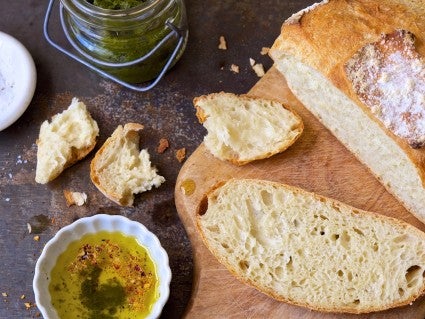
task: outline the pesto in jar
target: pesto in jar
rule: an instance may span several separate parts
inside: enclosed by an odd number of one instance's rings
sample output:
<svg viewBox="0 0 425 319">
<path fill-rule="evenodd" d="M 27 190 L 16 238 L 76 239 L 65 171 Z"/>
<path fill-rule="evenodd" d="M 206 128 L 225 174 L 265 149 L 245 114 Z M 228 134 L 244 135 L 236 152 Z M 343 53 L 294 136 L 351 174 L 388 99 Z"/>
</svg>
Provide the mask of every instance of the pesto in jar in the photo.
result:
<svg viewBox="0 0 425 319">
<path fill-rule="evenodd" d="M 188 31 L 186 12 L 183 0 L 61 0 L 64 6 L 64 19 L 63 28 L 68 32 L 70 42 L 96 67 L 119 79 L 128 83 L 140 83 L 151 80 L 158 76 L 172 55 L 173 51 L 177 49 L 176 54 L 172 59 L 170 67 L 174 65 L 181 56 L 187 43 Z M 145 56 L 144 61 L 133 62 Z M 171 34 L 167 41 L 163 39 Z M 178 41 L 182 44 L 177 48 Z M 172 32 L 173 28 L 179 32 Z M 103 9 L 113 9 L 107 11 Z M 173 25 L 172 29 L 169 24 Z"/>
<path fill-rule="evenodd" d="M 104 9 L 117 10 L 122 10 L 131 8 L 136 6 L 146 1 L 147 0 L 85 0 L 88 2 L 96 6 Z"/>
<path fill-rule="evenodd" d="M 60 318 L 113 319 L 145 318 L 150 312 L 153 304 L 159 297 L 159 284 L 154 263 L 145 248 L 139 244 L 135 238 L 124 235 L 118 232 L 104 232 L 86 235 L 79 240 L 72 242 L 59 257 L 50 275 L 49 291 L 52 299 L 52 303 Z"/>
</svg>

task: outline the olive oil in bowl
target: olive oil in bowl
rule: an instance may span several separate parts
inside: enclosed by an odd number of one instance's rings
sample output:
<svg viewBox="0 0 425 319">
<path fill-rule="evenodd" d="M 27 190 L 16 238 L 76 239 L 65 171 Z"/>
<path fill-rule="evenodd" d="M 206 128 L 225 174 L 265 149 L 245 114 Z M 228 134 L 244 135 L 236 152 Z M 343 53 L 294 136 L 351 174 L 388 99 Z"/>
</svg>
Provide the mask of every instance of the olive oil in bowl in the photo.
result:
<svg viewBox="0 0 425 319">
<path fill-rule="evenodd" d="M 60 318 L 114 319 L 129 318 L 145 318 L 151 311 L 152 306 L 159 297 L 159 280 L 154 262 L 146 249 L 137 242 L 136 238 L 117 232 L 103 231 L 85 235 L 81 239 L 71 242 L 63 253 L 59 255 L 57 261 L 50 274 L 49 290 L 51 297 L 52 304 Z"/>
</svg>

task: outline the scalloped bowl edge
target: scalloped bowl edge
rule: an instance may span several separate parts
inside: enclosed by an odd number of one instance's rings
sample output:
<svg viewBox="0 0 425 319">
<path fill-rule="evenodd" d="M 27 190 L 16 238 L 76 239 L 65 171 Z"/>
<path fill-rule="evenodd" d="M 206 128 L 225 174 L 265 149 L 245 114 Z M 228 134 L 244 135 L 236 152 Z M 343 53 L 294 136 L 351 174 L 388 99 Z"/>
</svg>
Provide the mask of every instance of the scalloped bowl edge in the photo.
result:
<svg viewBox="0 0 425 319">
<path fill-rule="evenodd" d="M 171 279 L 171 271 L 169 264 L 168 254 L 161 245 L 159 239 L 142 224 L 120 215 L 97 214 L 97 215 L 82 218 L 60 229 L 55 235 L 45 246 L 36 264 L 33 282 L 33 287 L 36 305 L 45 319 L 59 319 L 56 311 L 51 303 L 51 299 L 48 287 L 49 283 L 49 277 L 59 255 L 64 252 L 70 243 L 79 239 L 84 235 L 101 231 L 120 232 L 127 236 L 135 237 L 139 244 L 146 248 L 155 264 L 159 281 L 159 297 L 154 304 L 150 313 L 145 319 L 153 319 L 159 317 L 169 297 L 170 290 L 169 287 Z"/>
</svg>

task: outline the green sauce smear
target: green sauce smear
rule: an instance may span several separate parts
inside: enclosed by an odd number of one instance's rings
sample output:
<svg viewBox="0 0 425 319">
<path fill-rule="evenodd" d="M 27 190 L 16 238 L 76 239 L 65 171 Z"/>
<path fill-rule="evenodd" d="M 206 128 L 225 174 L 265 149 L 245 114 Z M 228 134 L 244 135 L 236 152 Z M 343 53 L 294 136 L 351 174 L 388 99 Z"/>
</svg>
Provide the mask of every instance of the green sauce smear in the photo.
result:
<svg viewBox="0 0 425 319">
<path fill-rule="evenodd" d="M 116 278 L 110 279 L 100 285 L 99 280 L 102 270 L 100 267 L 94 266 L 86 278 L 81 284 L 81 290 L 80 299 L 82 305 L 91 310 L 90 319 L 101 318 L 113 318 L 113 315 L 117 313 L 118 307 L 123 306 L 126 300 L 126 293 L 124 288 Z"/>
<path fill-rule="evenodd" d="M 120 63 L 133 61 L 148 54 L 162 40 L 172 31 L 165 24 L 169 20 L 175 25 L 183 30 L 184 43 L 174 59 L 171 66 L 179 59 L 185 48 L 188 35 L 184 6 L 178 0 L 173 3 L 159 6 L 160 11 L 148 15 L 140 14 L 142 10 L 131 19 L 125 19 L 125 13 L 121 19 L 110 18 L 107 13 L 102 19 L 102 23 L 96 22 L 94 28 L 88 23 L 70 24 L 69 28 L 73 30 L 73 37 L 80 48 L 94 58 L 105 62 Z M 173 36 L 148 58 L 144 61 L 131 66 L 111 67 L 95 63 L 94 65 L 112 75 L 126 82 L 133 83 L 142 83 L 154 79 L 160 73 L 176 46 L 178 39 Z M 112 10 L 109 15 L 114 16 L 114 12 L 138 6 L 142 9 L 149 0 L 83 0 L 99 8 Z"/>
<path fill-rule="evenodd" d="M 98 7 L 105 9 L 116 10 L 120 10 L 129 9 L 134 7 L 140 4 L 145 2 L 147 0 L 85 0 L 88 2 Z"/>
</svg>

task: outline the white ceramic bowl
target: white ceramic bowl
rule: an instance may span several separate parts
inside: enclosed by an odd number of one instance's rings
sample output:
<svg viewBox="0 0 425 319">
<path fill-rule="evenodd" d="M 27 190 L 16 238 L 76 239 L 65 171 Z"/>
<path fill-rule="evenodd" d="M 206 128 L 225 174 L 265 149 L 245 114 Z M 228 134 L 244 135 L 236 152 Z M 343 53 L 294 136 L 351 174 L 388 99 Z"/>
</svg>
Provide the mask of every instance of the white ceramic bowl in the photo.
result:
<svg viewBox="0 0 425 319">
<path fill-rule="evenodd" d="M 27 108 L 31 101 L 36 87 L 36 70 L 33 59 L 27 49 L 15 38 L 3 32 L 0 32 L 0 131 L 6 128 L 16 121 L 24 112 Z"/>
<path fill-rule="evenodd" d="M 169 296 L 169 286 L 171 278 L 171 271 L 169 265 L 168 255 L 161 245 L 157 237 L 146 229 L 146 227 L 139 223 L 122 216 L 98 214 L 91 217 L 82 218 L 71 224 L 63 228 L 46 244 L 41 255 L 36 264 L 33 282 L 33 287 L 36 305 L 45 319 L 57 319 L 59 318 L 52 304 L 48 287 L 50 274 L 52 269 L 55 265 L 59 255 L 64 252 L 70 243 L 79 239 L 84 235 L 101 231 L 120 232 L 125 235 L 134 237 L 143 246 L 147 249 L 156 266 L 157 273 L 159 280 L 159 297 L 153 306 L 150 314 L 146 318 L 152 319 L 159 317 L 166 302 Z"/>
</svg>

